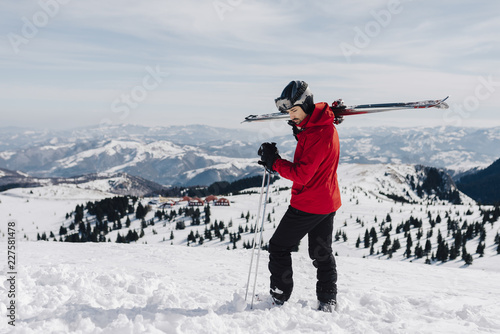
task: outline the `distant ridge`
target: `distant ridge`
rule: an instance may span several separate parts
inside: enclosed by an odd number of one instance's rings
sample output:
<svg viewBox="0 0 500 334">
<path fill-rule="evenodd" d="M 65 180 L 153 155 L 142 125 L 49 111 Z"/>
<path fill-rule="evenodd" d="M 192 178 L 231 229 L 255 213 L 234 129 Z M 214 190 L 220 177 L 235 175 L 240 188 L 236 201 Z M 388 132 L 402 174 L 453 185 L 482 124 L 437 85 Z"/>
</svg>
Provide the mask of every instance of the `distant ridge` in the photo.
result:
<svg viewBox="0 0 500 334">
<path fill-rule="evenodd" d="M 485 204 L 500 204 L 500 158 L 486 168 L 462 177 L 457 183 L 457 187 L 463 192 L 480 203 Z"/>
<path fill-rule="evenodd" d="M 95 173 L 75 177 L 63 178 L 54 178 L 50 177 L 44 178 L 32 177 L 20 172 L 12 171 L 4 169 L 0 169 L 0 191 L 3 191 L 14 188 L 24 188 L 39 187 L 55 185 L 77 185 L 81 188 L 96 190 L 101 190 L 104 192 L 120 195 L 145 196 L 153 194 L 157 194 L 166 189 L 165 187 L 156 183 L 140 177 L 130 175 L 126 173 L 119 172 L 115 173 Z"/>
</svg>

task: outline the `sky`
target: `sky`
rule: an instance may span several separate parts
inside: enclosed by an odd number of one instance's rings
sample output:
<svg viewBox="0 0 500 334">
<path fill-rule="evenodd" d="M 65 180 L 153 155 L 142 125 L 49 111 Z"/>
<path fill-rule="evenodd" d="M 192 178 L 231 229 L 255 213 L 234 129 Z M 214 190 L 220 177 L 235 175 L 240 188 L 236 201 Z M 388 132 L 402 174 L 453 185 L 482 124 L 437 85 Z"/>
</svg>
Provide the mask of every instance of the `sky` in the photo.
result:
<svg viewBox="0 0 500 334">
<path fill-rule="evenodd" d="M 259 128 L 261 124 L 240 124 L 246 115 L 276 112 L 274 100 L 291 80 L 304 80 L 309 84 L 316 102 L 330 102 L 342 98 L 347 105 L 367 103 L 404 102 L 449 97 L 449 110 L 394 111 L 381 114 L 350 116 L 341 126 L 464 126 L 483 127 L 500 126 L 497 107 L 500 103 L 500 2 L 496 1 L 359 0 L 325 1 L 278 0 L 272 1 L 249 0 L 141 1 L 9 0 L 4 2 L 0 14 L 0 127 L 12 126 L 45 129 L 66 129 L 85 126 L 132 124 L 155 126 L 199 124 L 240 129 Z"/>
</svg>

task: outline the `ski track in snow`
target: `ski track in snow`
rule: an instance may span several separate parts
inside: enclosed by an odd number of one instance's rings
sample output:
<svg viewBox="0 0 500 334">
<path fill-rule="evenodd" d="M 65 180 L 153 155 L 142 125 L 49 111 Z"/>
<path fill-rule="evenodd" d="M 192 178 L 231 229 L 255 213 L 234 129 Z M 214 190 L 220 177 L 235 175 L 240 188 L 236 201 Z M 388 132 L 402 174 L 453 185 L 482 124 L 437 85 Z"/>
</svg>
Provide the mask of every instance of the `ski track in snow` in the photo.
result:
<svg viewBox="0 0 500 334">
<path fill-rule="evenodd" d="M 20 242 L 17 247 L 19 260 L 16 333 L 305 333 L 500 333 L 500 272 L 440 267 L 399 262 L 337 256 L 339 275 L 339 303 L 337 312 L 331 314 L 315 311 L 315 271 L 305 253 L 293 253 L 295 289 L 290 301 L 283 306 L 266 309 L 264 302 L 255 302 L 253 310 L 244 300 L 246 282 L 251 252 L 247 250 L 226 250 L 221 248 L 154 245 L 125 245 L 112 243 L 90 244 L 73 244 L 50 242 Z M 268 288 L 267 252 L 262 252 L 256 292 L 266 295 Z M 0 292 L 0 308 L 2 314 L 6 314 L 7 293 L 4 285 Z M 11 329 L 4 318 L 0 324 L 1 333 L 9 333 Z M 6 282 L 6 275 L 2 274 L 1 280 Z"/>
</svg>

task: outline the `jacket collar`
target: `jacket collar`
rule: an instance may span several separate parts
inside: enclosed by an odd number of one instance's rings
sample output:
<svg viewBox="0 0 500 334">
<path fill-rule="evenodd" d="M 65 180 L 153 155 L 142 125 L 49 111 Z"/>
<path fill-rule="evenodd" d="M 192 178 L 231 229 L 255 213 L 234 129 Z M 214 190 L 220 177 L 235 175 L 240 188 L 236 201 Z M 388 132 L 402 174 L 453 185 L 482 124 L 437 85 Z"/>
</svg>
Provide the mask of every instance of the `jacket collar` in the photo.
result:
<svg viewBox="0 0 500 334">
<path fill-rule="evenodd" d="M 312 114 L 306 116 L 302 122 L 297 125 L 298 128 L 303 131 L 306 127 L 317 126 L 332 124 L 334 119 L 334 115 L 330 108 L 329 109 L 327 103 L 322 102 L 316 104 Z"/>
</svg>

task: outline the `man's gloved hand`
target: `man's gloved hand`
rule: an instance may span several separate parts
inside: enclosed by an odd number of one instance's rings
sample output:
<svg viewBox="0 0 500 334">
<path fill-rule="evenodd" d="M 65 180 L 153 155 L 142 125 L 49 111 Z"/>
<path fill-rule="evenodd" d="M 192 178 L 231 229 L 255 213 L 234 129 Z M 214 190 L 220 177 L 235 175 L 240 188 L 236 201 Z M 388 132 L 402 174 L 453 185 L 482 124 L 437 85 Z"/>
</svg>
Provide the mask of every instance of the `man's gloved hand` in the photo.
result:
<svg viewBox="0 0 500 334">
<path fill-rule="evenodd" d="M 272 168 L 274 163 L 276 159 L 280 158 L 278 150 L 276 146 L 276 143 L 270 143 L 266 142 L 262 144 L 261 145 L 258 151 L 258 155 L 262 158 L 261 159 L 258 163 L 264 166 L 268 172 L 272 173 L 276 173 L 275 172 Z"/>
<path fill-rule="evenodd" d="M 335 101 L 332 104 L 332 109 L 345 109 L 346 107 L 342 99 L 339 99 Z"/>
</svg>

